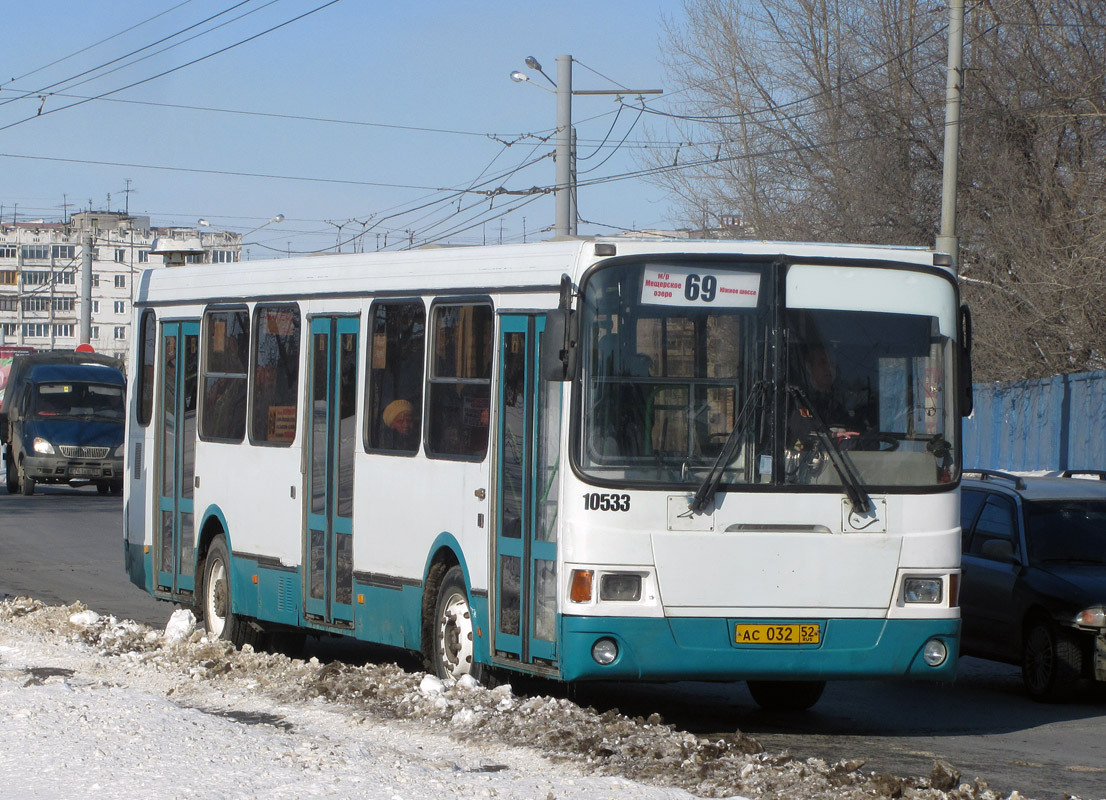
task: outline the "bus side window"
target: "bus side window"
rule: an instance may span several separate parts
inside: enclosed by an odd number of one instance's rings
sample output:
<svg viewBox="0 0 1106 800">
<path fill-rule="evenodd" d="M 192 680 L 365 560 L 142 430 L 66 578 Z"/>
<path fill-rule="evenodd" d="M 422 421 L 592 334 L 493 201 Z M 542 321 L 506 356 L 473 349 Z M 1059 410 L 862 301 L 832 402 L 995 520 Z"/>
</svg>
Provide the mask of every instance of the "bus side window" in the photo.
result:
<svg viewBox="0 0 1106 800">
<path fill-rule="evenodd" d="M 200 433 L 202 438 L 229 441 L 241 442 L 245 433 L 247 389 L 247 367 L 249 348 L 249 322 L 247 309 L 221 310 L 210 310 L 205 313 L 204 328 L 202 408 L 200 418 Z"/>
<path fill-rule="evenodd" d="M 140 425 L 145 426 L 151 421 L 153 409 L 155 376 L 155 354 L 157 342 L 156 331 L 156 319 L 154 310 L 145 310 L 142 315 L 141 320 L 139 352 L 139 361 L 136 371 L 137 393 L 137 420 Z"/>
<path fill-rule="evenodd" d="M 483 458 L 487 451 L 494 324 L 492 306 L 485 304 L 441 304 L 433 309 L 432 351 L 430 362 L 428 409 L 428 451 L 430 455 L 478 460 Z"/>
<path fill-rule="evenodd" d="M 256 306 L 254 313 L 254 331 L 251 382 L 250 438 L 252 443 L 290 446 L 295 438 L 297 421 L 298 377 L 301 324 L 300 310 L 295 303 L 270 306 Z"/>
<path fill-rule="evenodd" d="M 367 409 L 365 417 L 365 450 L 409 454 L 417 453 L 421 439 L 423 398 L 425 323 L 425 309 L 421 300 L 375 303 L 370 314 L 370 342 L 367 351 L 368 366 Z"/>
</svg>

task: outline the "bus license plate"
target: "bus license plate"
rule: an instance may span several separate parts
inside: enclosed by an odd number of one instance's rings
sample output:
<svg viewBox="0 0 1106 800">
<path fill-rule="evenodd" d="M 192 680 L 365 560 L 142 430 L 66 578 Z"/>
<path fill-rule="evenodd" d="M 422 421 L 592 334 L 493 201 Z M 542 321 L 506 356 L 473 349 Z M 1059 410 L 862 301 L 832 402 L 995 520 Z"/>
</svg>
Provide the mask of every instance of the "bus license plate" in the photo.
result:
<svg viewBox="0 0 1106 800">
<path fill-rule="evenodd" d="M 816 623 L 770 624 L 748 624 L 738 623 L 735 627 L 735 643 L 739 645 L 749 644 L 762 645 L 787 645 L 816 644 L 820 643 L 820 625 Z"/>
</svg>

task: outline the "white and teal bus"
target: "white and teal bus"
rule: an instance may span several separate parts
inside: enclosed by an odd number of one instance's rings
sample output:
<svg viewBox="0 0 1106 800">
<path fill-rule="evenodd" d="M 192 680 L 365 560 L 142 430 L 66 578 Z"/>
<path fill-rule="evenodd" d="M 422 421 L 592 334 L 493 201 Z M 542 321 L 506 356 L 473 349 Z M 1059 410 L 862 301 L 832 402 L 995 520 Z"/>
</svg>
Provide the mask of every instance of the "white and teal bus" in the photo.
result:
<svg viewBox="0 0 1106 800">
<path fill-rule="evenodd" d="M 958 650 L 960 415 L 970 403 L 968 319 L 946 258 L 925 249 L 756 242 L 613 238 L 261 261 L 146 271 L 137 291 L 126 453 L 125 546 L 129 578 L 156 597 L 197 608 L 209 634 L 241 644 L 272 635 L 337 634 L 418 651 L 442 678 L 510 669 L 565 680 L 746 680 L 760 704 L 803 707 L 815 703 L 827 679 L 877 677 L 951 680 Z"/>
</svg>

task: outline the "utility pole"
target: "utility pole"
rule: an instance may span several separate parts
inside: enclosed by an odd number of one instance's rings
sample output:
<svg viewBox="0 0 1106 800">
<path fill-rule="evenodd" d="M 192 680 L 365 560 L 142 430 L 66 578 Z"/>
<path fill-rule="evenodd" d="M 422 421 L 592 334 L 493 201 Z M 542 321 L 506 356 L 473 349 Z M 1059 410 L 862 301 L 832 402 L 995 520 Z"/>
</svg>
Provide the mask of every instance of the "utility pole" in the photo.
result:
<svg viewBox="0 0 1106 800">
<path fill-rule="evenodd" d="M 557 55 L 556 116 L 555 195 L 555 236 L 563 236 L 576 235 L 577 230 L 576 219 L 571 213 L 571 198 L 575 188 L 575 177 L 573 173 L 571 160 L 572 94 L 572 55 L 567 55 Z"/>
<path fill-rule="evenodd" d="M 93 241 L 91 227 L 84 232 L 82 239 L 81 290 L 80 344 L 89 344 L 91 336 L 92 255 Z"/>
<path fill-rule="evenodd" d="M 575 236 L 577 231 L 575 148 L 575 133 L 572 129 L 572 96 L 577 95 L 609 95 L 613 96 L 630 95 L 663 94 L 663 89 L 572 90 L 572 67 L 573 59 L 571 55 L 558 55 L 557 60 L 557 78 L 556 83 L 544 73 L 539 62 L 532 56 L 526 58 L 526 65 L 542 74 L 553 86 L 556 99 L 555 197 L 555 213 L 554 236 Z M 516 71 L 511 74 L 512 81 L 520 82 L 531 82 L 523 72 Z"/>
<path fill-rule="evenodd" d="M 940 231 L 936 241 L 936 250 L 950 255 L 952 268 L 955 274 L 959 267 L 959 238 L 956 233 L 956 217 L 960 110 L 963 81 L 962 58 L 963 40 L 964 0 L 949 0 L 950 15 L 946 95 L 946 118 L 944 136 L 943 180 Z"/>
</svg>

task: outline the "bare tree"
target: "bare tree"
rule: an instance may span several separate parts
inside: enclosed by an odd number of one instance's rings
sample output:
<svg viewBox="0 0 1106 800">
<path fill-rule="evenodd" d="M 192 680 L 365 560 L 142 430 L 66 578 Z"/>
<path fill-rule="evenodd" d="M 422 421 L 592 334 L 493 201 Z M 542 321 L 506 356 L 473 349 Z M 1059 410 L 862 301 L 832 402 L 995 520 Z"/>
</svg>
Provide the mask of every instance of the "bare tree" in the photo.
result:
<svg viewBox="0 0 1106 800">
<path fill-rule="evenodd" d="M 686 17 L 668 25 L 669 65 L 682 105 L 669 120 L 683 142 L 677 153 L 653 150 L 659 180 L 681 199 L 690 225 L 738 216 L 756 237 L 930 245 L 934 242 L 940 202 L 944 116 L 947 8 L 942 0 L 685 0 Z M 1106 179 L 1106 122 L 1103 99 L 1106 68 L 1106 4 L 1098 0 L 990 0 L 970 3 L 967 17 L 959 215 L 964 291 L 976 311 L 976 376 L 988 379 L 1014 379 L 1106 367 L 1106 236 L 1101 199 Z"/>
</svg>

